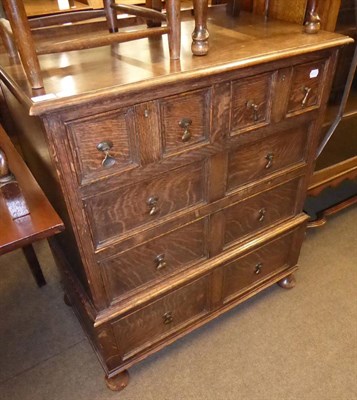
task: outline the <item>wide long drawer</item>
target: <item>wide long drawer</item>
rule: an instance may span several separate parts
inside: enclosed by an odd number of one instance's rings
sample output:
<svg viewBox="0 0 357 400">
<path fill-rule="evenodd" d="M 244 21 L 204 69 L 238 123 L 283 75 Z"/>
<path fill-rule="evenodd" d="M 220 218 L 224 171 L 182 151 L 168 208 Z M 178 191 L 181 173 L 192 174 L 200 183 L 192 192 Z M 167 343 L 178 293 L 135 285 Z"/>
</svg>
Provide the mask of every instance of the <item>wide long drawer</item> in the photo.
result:
<svg viewBox="0 0 357 400">
<path fill-rule="evenodd" d="M 200 261 L 202 261 L 208 257 L 208 245 L 207 241 L 208 221 L 206 217 L 199 220 L 172 231 L 167 234 L 149 241 L 104 261 L 100 262 L 100 267 L 108 298 L 110 302 L 115 302 L 130 295 L 136 291 L 141 290 L 149 285 L 158 283 L 170 276 L 181 272 Z"/>
<path fill-rule="evenodd" d="M 130 358 L 139 352 L 154 345 L 158 342 L 174 332 L 198 319 L 208 313 L 209 309 L 209 276 L 205 276 L 163 297 L 151 304 L 118 320 L 112 325 L 114 334 L 122 353 L 121 357 L 125 360 Z"/>
<path fill-rule="evenodd" d="M 114 189 L 88 198 L 84 200 L 85 209 L 92 233 L 93 241 L 96 247 L 107 240 L 118 237 L 140 226 L 161 222 L 162 218 L 178 211 L 186 209 L 204 201 L 205 165 L 201 162 L 196 162 L 157 176 L 154 178 L 131 185 Z"/>
</svg>

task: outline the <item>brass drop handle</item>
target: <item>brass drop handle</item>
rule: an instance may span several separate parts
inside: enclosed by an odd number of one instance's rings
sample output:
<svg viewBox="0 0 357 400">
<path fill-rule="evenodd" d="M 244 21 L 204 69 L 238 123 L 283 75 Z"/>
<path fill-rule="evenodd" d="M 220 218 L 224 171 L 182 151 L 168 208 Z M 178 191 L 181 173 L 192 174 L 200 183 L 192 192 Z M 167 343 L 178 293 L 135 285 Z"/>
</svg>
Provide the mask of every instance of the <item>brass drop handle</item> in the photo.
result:
<svg viewBox="0 0 357 400">
<path fill-rule="evenodd" d="M 261 263 L 256 264 L 255 269 L 255 271 L 254 271 L 256 275 L 257 275 L 261 273 L 261 270 L 263 266 L 264 265 L 260 262 Z"/>
<path fill-rule="evenodd" d="M 165 254 L 163 253 L 161 254 L 160 254 L 155 257 L 156 269 L 159 270 L 160 270 L 166 267 L 167 265 L 165 258 Z"/>
<path fill-rule="evenodd" d="M 258 221 L 260 222 L 264 222 L 263 221 L 265 218 L 266 213 L 266 209 L 264 207 L 262 208 L 258 211 L 259 215 Z"/>
<path fill-rule="evenodd" d="M 113 145 L 113 143 L 112 142 L 108 140 L 109 141 L 104 141 L 100 142 L 97 146 L 97 150 L 103 152 L 104 154 L 104 158 L 102 161 L 102 166 L 106 168 L 110 167 L 116 163 L 116 161 L 114 157 L 110 155 L 109 151 L 112 149 Z"/>
<path fill-rule="evenodd" d="M 192 120 L 188 118 L 182 118 L 180 122 L 179 121 L 179 126 L 184 129 L 184 131 L 181 138 L 182 141 L 185 142 L 189 141 L 191 139 L 192 135 L 189 129 L 189 128 L 192 124 Z"/>
<path fill-rule="evenodd" d="M 305 107 L 306 104 L 310 93 L 312 89 L 313 88 L 308 87 L 304 87 L 303 90 L 305 94 L 303 99 L 300 106 Z"/>
<path fill-rule="evenodd" d="M 259 105 L 255 104 L 253 100 L 249 100 L 246 104 L 246 107 L 253 110 L 253 118 L 254 122 L 258 121 L 259 115 L 258 117 L 258 113 Z"/>
<path fill-rule="evenodd" d="M 265 158 L 267 161 L 266 166 L 265 164 L 265 169 L 269 169 L 272 166 L 273 162 L 274 154 L 272 153 L 268 153 Z"/>
<path fill-rule="evenodd" d="M 163 315 L 163 322 L 166 326 L 167 325 L 173 322 L 173 318 L 172 313 L 171 311 L 167 312 Z"/>
<path fill-rule="evenodd" d="M 149 215 L 152 216 L 158 213 L 159 209 L 158 204 L 158 197 L 154 196 L 152 196 L 147 200 L 147 204 L 149 207 Z"/>
</svg>

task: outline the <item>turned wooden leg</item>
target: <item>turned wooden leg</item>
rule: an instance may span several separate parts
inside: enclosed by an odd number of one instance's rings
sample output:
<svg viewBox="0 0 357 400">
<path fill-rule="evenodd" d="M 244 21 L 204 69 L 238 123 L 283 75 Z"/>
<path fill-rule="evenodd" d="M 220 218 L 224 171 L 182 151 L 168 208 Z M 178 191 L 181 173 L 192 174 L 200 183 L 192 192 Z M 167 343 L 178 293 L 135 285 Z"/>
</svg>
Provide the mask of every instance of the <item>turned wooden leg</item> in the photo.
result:
<svg viewBox="0 0 357 400">
<path fill-rule="evenodd" d="M 293 274 L 291 274 L 277 282 L 279 286 L 285 289 L 291 289 L 295 287 L 296 283 L 296 282 L 295 278 Z"/>
<path fill-rule="evenodd" d="M 318 2 L 318 0 L 309 0 L 307 5 L 306 20 L 304 26 L 305 24 L 305 32 L 310 34 L 314 34 L 318 32 L 319 31 L 321 26 L 320 19 L 320 18 L 317 12 Z"/>
<path fill-rule="evenodd" d="M 180 58 L 181 42 L 181 25 L 180 4 L 180 0 L 167 0 L 166 8 L 167 10 L 167 16 L 168 24 L 170 28 L 170 31 L 168 35 L 169 47 L 170 59 L 175 60 Z"/>
<path fill-rule="evenodd" d="M 23 1 L 13 0 L 5 0 L 2 2 L 11 26 L 14 38 L 24 70 L 32 88 L 40 88 L 44 87 L 40 66 L 36 51 L 35 45 L 33 41 L 30 26 L 27 17 Z"/>
<path fill-rule="evenodd" d="M 207 28 L 207 20 L 208 4 L 208 0 L 193 0 L 194 11 L 195 25 L 194 31 L 192 34 L 192 39 L 193 39 L 191 47 L 192 53 L 199 56 L 206 55 L 208 51 L 209 47 L 208 39 L 209 35 Z"/>
<path fill-rule="evenodd" d="M 129 374 L 127 370 L 125 370 L 120 373 L 110 378 L 106 377 L 105 378 L 106 383 L 109 389 L 113 391 L 120 391 L 124 389 L 128 384 L 129 380 Z"/>
</svg>

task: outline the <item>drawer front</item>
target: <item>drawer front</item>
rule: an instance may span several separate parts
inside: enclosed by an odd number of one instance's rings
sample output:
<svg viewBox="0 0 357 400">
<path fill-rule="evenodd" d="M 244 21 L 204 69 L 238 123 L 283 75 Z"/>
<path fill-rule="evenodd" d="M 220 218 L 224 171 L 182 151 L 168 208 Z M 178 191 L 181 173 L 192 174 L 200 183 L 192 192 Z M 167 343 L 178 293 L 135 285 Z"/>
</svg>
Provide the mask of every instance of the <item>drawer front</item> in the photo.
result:
<svg viewBox="0 0 357 400">
<path fill-rule="evenodd" d="M 296 114 L 319 107 L 324 79 L 325 71 L 325 62 L 324 60 L 296 66 L 293 69 L 292 79 L 288 103 L 287 110 L 287 114 Z"/>
<path fill-rule="evenodd" d="M 260 127 L 269 123 L 270 119 L 271 101 L 272 74 L 265 74 L 260 76 L 240 81 L 232 82 L 231 129 L 232 135 L 246 130 Z"/>
<path fill-rule="evenodd" d="M 66 123 L 66 127 L 69 139 L 72 143 L 73 155 L 75 162 L 77 174 L 80 183 L 85 183 L 122 169 L 127 169 L 135 166 L 135 162 L 137 158 L 135 147 L 135 140 L 134 117 L 131 109 L 123 109 L 118 111 L 74 121 Z"/>
<path fill-rule="evenodd" d="M 134 291 L 141 288 L 146 285 L 159 282 L 171 275 L 181 271 L 193 264 L 208 257 L 207 250 L 206 235 L 207 225 L 205 218 L 184 227 L 123 253 L 112 259 L 101 262 L 100 264 L 106 288 L 110 302 L 122 298 Z"/>
<path fill-rule="evenodd" d="M 289 255 L 294 235 L 290 234 L 265 245 L 259 248 L 255 251 L 228 264 L 224 267 L 223 290 L 223 300 L 225 304 L 232 299 L 237 297 L 249 287 L 268 277 L 270 275 L 288 266 L 289 260 Z"/>
<path fill-rule="evenodd" d="M 113 331 L 122 353 L 123 360 L 130 358 L 139 352 L 149 347 L 188 324 L 208 313 L 209 309 L 209 277 L 206 276 L 183 287 L 165 296 L 153 303 L 113 323 Z"/>
<path fill-rule="evenodd" d="M 294 215 L 295 211 L 296 197 L 298 190 L 300 180 L 296 179 L 282 185 L 254 196 L 248 199 L 232 205 L 224 210 L 225 224 L 225 235 L 224 244 L 227 245 L 246 236 L 264 228 L 272 224 L 276 223 Z"/>
<path fill-rule="evenodd" d="M 158 222 L 163 217 L 196 204 L 203 201 L 205 172 L 204 163 L 200 162 L 188 165 L 165 174 L 159 175 L 152 179 L 128 186 L 119 188 L 84 200 L 86 213 L 90 224 L 95 246 L 111 238 L 117 237 L 141 225 Z"/>
<path fill-rule="evenodd" d="M 159 101 L 161 128 L 163 153 L 166 155 L 188 149 L 200 143 L 208 143 L 210 131 L 210 110 L 211 94 L 210 89 L 203 89 L 184 94 L 163 99 Z"/>
<path fill-rule="evenodd" d="M 228 190 L 232 190 L 240 186 L 250 182 L 269 175 L 301 161 L 304 161 L 306 150 L 307 137 L 309 128 L 308 126 L 302 126 L 285 131 L 278 134 L 272 135 L 260 141 L 244 145 L 229 153 L 228 166 Z"/>
</svg>

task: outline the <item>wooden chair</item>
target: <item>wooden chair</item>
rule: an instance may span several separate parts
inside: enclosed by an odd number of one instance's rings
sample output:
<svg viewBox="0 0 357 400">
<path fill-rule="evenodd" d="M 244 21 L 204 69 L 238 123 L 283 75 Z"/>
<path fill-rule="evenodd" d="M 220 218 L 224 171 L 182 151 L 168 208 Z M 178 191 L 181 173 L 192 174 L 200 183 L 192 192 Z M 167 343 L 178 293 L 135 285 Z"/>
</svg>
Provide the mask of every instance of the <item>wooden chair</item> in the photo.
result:
<svg viewBox="0 0 357 400">
<path fill-rule="evenodd" d="M 32 245 L 34 241 L 45 238 L 60 232 L 64 229 L 63 223 L 50 204 L 22 159 L 14 147 L 6 133 L 0 125 L 0 245 L 0 255 L 21 248 L 26 258 L 32 273 L 39 287 L 46 284 L 41 268 Z"/>
<path fill-rule="evenodd" d="M 147 0 L 147 5 L 154 8 L 115 4 L 115 0 L 103 0 L 103 9 L 78 12 L 71 12 L 28 20 L 24 6 L 23 0 L 2 0 L 8 22 L 3 20 L 0 23 L 0 33 L 10 56 L 16 57 L 18 52 L 26 74 L 32 88 L 37 89 L 43 87 L 43 82 L 38 55 L 85 49 L 150 37 L 168 34 L 170 58 L 174 60 L 180 58 L 180 29 L 180 0 L 167 0 L 166 15 L 160 12 L 161 6 L 161 0 Z M 33 31 L 38 28 L 44 28 L 56 25 L 62 25 L 68 22 L 72 23 L 105 16 L 109 33 L 89 37 L 44 44 L 37 46 L 33 37 Z M 195 18 L 195 28 L 193 33 L 192 52 L 196 55 L 205 55 L 208 49 L 207 12 L 208 0 L 194 0 Z M 148 28 L 129 32 L 119 32 L 117 12 L 122 12 L 146 19 L 148 23 Z M 166 26 L 161 26 L 161 22 L 166 22 Z"/>
</svg>

